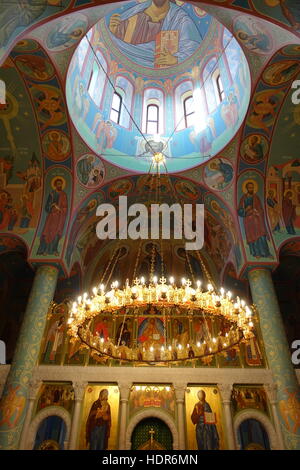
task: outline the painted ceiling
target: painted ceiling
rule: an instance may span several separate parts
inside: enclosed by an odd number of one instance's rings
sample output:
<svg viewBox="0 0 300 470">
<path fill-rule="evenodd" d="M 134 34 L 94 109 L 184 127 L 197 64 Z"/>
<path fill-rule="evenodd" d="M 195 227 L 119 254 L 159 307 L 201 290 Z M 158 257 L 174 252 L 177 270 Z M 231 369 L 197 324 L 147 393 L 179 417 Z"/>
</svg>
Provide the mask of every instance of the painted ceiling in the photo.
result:
<svg viewBox="0 0 300 470">
<path fill-rule="evenodd" d="M 97 270 L 97 261 L 109 246 L 99 246 L 94 235 L 89 235 L 95 226 L 95 204 L 105 201 L 114 202 L 118 194 L 128 194 L 132 199 L 140 197 L 140 187 L 148 188 L 135 171 L 145 169 L 107 157 L 114 147 L 100 151 L 78 132 L 76 119 L 68 111 L 69 98 L 66 83 L 72 69 L 72 59 L 80 42 L 92 28 L 107 27 L 110 16 L 118 7 L 111 2 L 67 1 L 44 0 L 35 5 L 30 1 L 14 1 L 9 7 L 0 0 L 0 55 L 2 62 L 0 77 L 6 84 L 6 104 L 0 107 L 0 252 L 25 250 L 31 265 L 47 262 L 60 266 L 62 276 L 69 275 L 75 262 L 76 270 L 88 272 L 91 280 Z M 171 177 L 179 197 L 190 201 L 203 200 L 206 206 L 208 235 L 205 253 L 217 273 L 225 272 L 228 265 L 233 266 L 237 276 L 242 276 L 249 267 L 265 265 L 276 268 L 280 251 L 287 242 L 297 250 L 300 233 L 300 181 L 298 149 L 299 145 L 299 105 L 292 102 L 292 83 L 300 77 L 300 12 L 294 0 L 286 1 L 284 10 L 281 2 L 265 0 L 212 0 L 199 2 L 176 2 L 177 7 L 190 10 L 196 6 L 209 14 L 198 18 L 201 23 L 211 15 L 225 26 L 241 47 L 249 65 L 251 77 L 251 94 L 249 106 L 245 105 L 245 112 L 231 138 L 210 154 L 215 156 L 207 162 L 170 168 L 170 173 L 180 171 Z M 250 245 L 243 213 L 246 188 L 249 182 L 253 185 L 258 207 L 264 222 L 264 248 L 256 254 Z M 51 231 L 47 225 L 49 205 L 55 196 L 60 187 L 60 203 L 63 211 L 58 230 Z M 113 65 L 111 77 L 120 70 L 135 83 L 138 74 L 133 60 L 129 69 L 112 50 L 110 59 Z M 173 87 L 178 73 L 190 79 L 193 69 L 169 72 L 166 66 L 160 70 L 161 88 Z M 182 139 L 173 141 L 172 160 L 183 155 Z M 222 29 L 211 19 L 201 32 L 204 45 L 215 23 L 216 30 Z M 143 81 L 154 80 L 150 67 L 144 67 Z M 136 162 L 136 151 L 131 148 L 126 151 L 131 157 Z M 200 140 L 197 148 L 187 150 L 189 155 L 200 150 Z M 99 47 L 107 50 L 107 43 L 102 40 Z M 122 2 L 126 8 L 136 2 Z M 119 136 L 119 153 L 122 140 Z M 77 96 L 74 86 L 72 96 Z"/>
</svg>

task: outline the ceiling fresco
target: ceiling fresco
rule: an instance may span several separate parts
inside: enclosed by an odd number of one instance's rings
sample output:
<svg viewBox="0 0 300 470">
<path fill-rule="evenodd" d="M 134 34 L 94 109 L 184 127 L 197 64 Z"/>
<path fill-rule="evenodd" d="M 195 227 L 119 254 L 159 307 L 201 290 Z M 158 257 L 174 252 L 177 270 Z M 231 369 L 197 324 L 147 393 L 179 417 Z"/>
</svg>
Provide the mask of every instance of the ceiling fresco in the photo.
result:
<svg viewBox="0 0 300 470">
<path fill-rule="evenodd" d="M 76 129 L 91 149 L 109 162 L 133 171 L 148 172 L 153 148 L 163 148 L 166 161 L 166 169 L 171 172 L 178 172 L 198 165 L 219 152 L 233 137 L 241 125 L 248 106 L 250 94 L 250 75 L 247 61 L 237 41 L 211 16 L 188 4 L 180 6 L 171 3 L 168 13 L 158 25 L 157 29 L 144 37 L 139 31 L 143 31 L 144 11 L 151 10 L 151 2 L 131 2 L 108 15 L 95 25 L 81 41 L 71 61 L 67 78 L 66 91 L 69 111 Z M 184 118 L 181 98 L 190 87 L 194 88 L 195 109 L 206 109 L 205 113 L 195 114 L 196 125 L 182 126 Z M 149 130 L 146 124 L 145 111 L 148 101 L 160 101 L 162 116 L 155 137 Z M 115 89 L 124 91 L 120 122 L 116 123 L 110 114 Z M 220 73 L 226 97 L 223 101 L 217 101 L 216 93 L 211 76 L 216 70 Z M 189 25 L 190 37 L 186 37 L 180 23 Z M 133 36 L 129 38 L 129 23 L 135 20 Z M 93 77 L 98 72 L 97 91 L 93 87 Z M 161 63 L 155 63 L 154 57 L 162 59 Z M 175 38 L 164 37 L 173 33 Z M 163 50 L 173 51 L 166 54 Z"/>
<path fill-rule="evenodd" d="M 168 118 L 161 140 L 166 143 L 174 130 L 176 110 L 172 112 L 176 88 L 180 82 L 197 81 L 206 64 L 186 67 L 193 62 L 204 46 L 208 60 L 225 45 L 217 40 L 224 28 L 204 10 L 206 5 L 212 6 L 216 19 L 222 18 L 228 11 L 224 41 L 230 40 L 226 49 L 232 56 L 233 64 L 230 68 L 235 80 L 223 79 L 227 97 L 224 108 L 213 111 L 207 130 L 196 135 L 186 128 L 175 132 L 165 150 L 169 172 L 186 172 L 173 178 L 178 197 L 191 202 L 203 200 L 207 210 L 206 228 L 208 235 L 205 253 L 217 275 L 231 262 L 238 278 L 247 266 L 276 265 L 280 248 L 291 239 L 296 245 L 300 235 L 300 180 L 298 150 L 299 106 L 291 102 L 291 85 L 299 76 L 299 40 L 278 49 L 278 43 L 285 44 L 292 33 L 299 34 L 297 13 L 293 1 L 288 2 L 284 11 L 281 2 L 257 1 L 231 1 L 175 2 L 180 11 L 195 19 L 201 39 L 200 49 L 194 51 L 189 58 L 181 57 L 176 64 L 163 63 L 161 67 L 142 65 L 115 52 L 118 38 L 110 31 L 110 16 L 118 11 L 119 5 L 96 6 L 96 2 L 62 2 L 63 9 L 54 1 L 42 2 L 46 8 L 40 11 L 36 3 L 28 0 L 28 14 L 21 24 L 14 20 L 12 8 L 0 16 L 0 25 L 6 23 L 5 37 L 0 35 L 0 57 L 6 55 L 18 36 L 23 35 L 0 69 L 0 77 L 7 85 L 7 106 L 0 109 L 1 154 L 0 159 L 0 248 L 1 252 L 27 250 L 29 259 L 34 265 L 45 261 L 62 265 L 61 277 L 72 270 L 76 261 L 85 272 L 96 272 L 98 255 L 108 249 L 95 237 L 96 207 L 103 201 L 117 203 L 119 194 L 128 194 L 131 199 L 149 196 L 149 185 L 135 172 L 146 172 L 149 168 L 149 156 L 143 155 L 146 149 L 132 122 L 128 129 L 109 125 L 109 82 L 106 86 L 97 115 L 94 103 L 87 97 L 85 77 L 81 74 L 79 52 L 83 50 L 85 34 L 95 24 L 88 37 L 104 56 L 108 63 L 109 78 L 115 84 L 119 75 L 133 85 L 137 106 L 132 115 L 142 127 L 143 91 L 154 86 L 162 91 Z M 259 244 L 253 245 L 253 234 L 244 218 L 245 201 L 249 196 L 249 182 L 259 216 L 263 221 Z M 130 8 L 145 9 L 147 2 L 122 2 L 122 14 Z M 243 84 L 251 87 L 247 61 L 250 66 L 253 90 L 249 107 L 245 97 Z M 62 210 L 59 217 L 49 217 L 49 207 L 53 201 Z M 67 66 L 74 51 L 76 60 L 70 63 L 68 81 L 72 76 L 73 86 L 65 89 Z M 33 27 L 31 36 L 25 37 L 26 29 Z M 37 29 L 48 18 L 56 18 Z M 237 116 L 237 108 L 246 115 Z M 208 162 L 198 156 L 210 156 Z M 67 105 L 71 104 L 71 120 Z M 285 32 L 273 24 L 286 28 Z M 237 47 L 239 42 L 244 54 Z"/>
</svg>

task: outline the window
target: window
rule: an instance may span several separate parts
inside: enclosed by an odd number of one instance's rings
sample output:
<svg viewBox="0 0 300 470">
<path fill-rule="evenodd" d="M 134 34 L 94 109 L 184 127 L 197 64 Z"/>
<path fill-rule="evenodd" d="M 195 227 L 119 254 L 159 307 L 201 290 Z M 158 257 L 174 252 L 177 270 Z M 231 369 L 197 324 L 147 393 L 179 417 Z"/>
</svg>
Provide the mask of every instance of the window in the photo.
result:
<svg viewBox="0 0 300 470">
<path fill-rule="evenodd" d="M 225 93 L 220 73 L 219 73 L 216 78 L 216 85 L 219 99 L 219 103 L 221 103 L 225 98 Z"/>
<path fill-rule="evenodd" d="M 146 133 L 149 134 L 159 134 L 159 108 L 157 105 L 153 104 L 149 104 L 147 107 L 146 128 Z"/>
<path fill-rule="evenodd" d="M 90 96 L 93 100 L 97 106 L 100 106 L 101 96 L 103 95 L 106 82 L 106 78 L 107 66 L 106 62 L 101 53 L 98 50 L 96 54 L 97 59 L 93 60 L 92 65 L 88 87 L 88 92 Z"/>
<path fill-rule="evenodd" d="M 186 97 L 183 102 L 184 113 L 185 127 L 187 128 L 193 125 L 194 125 L 194 119 L 195 111 L 194 100 L 192 95 Z"/>
<path fill-rule="evenodd" d="M 114 92 L 111 109 L 110 118 L 112 121 L 118 124 L 120 123 L 121 112 L 122 102 L 122 98 L 120 94 L 116 92 Z"/>
</svg>

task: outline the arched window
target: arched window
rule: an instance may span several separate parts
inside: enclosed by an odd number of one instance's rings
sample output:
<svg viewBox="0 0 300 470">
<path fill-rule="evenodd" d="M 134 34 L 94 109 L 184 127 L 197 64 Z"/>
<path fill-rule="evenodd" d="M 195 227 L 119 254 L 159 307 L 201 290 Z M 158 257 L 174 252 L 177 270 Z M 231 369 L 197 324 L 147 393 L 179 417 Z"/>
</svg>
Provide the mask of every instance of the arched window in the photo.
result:
<svg viewBox="0 0 300 470">
<path fill-rule="evenodd" d="M 106 82 L 107 64 L 104 58 L 101 53 L 97 50 L 96 57 L 93 61 L 88 86 L 88 92 L 91 98 L 92 98 L 96 105 L 100 106 L 101 97 L 104 91 L 104 87 Z"/>
<path fill-rule="evenodd" d="M 131 82 L 127 78 L 119 75 L 116 79 L 114 92 L 111 106 L 110 119 L 114 122 L 125 128 L 129 128 L 131 123 L 130 114 L 132 107 L 134 93 L 134 88 Z"/>
<path fill-rule="evenodd" d="M 158 134 L 159 132 L 159 106 L 155 104 L 149 104 L 147 107 L 146 128 L 146 133 L 149 134 Z"/>
<path fill-rule="evenodd" d="M 154 135 L 157 134 L 162 134 L 164 131 L 164 94 L 160 89 L 156 88 L 149 88 L 144 91 L 143 104 L 143 109 L 142 124 L 143 132 Z"/>
<path fill-rule="evenodd" d="M 225 98 L 225 93 L 220 73 L 218 73 L 215 80 L 218 96 L 218 100 L 220 104 Z"/>
<path fill-rule="evenodd" d="M 113 95 L 113 97 L 110 115 L 110 120 L 118 124 L 120 123 L 121 114 L 122 104 L 122 96 L 116 90 Z"/>
<path fill-rule="evenodd" d="M 185 127 L 187 128 L 193 125 L 194 125 L 195 109 L 193 96 L 191 94 L 185 98 L 183 102 L 183 109 L 184 113 Z"/>
<path fill-rule="evenodd" d="M 218 104 L 216 97 L 216 95 L 213 76 L 216 70 L 217 62 L 216 58 L 214 57 L 209 60 L 209 61 L 206 65 L 203 71 L 203 76 L 204 88 L 207 105 L 208 112 L 209 114 L 215 110 Z"/>
</svg>

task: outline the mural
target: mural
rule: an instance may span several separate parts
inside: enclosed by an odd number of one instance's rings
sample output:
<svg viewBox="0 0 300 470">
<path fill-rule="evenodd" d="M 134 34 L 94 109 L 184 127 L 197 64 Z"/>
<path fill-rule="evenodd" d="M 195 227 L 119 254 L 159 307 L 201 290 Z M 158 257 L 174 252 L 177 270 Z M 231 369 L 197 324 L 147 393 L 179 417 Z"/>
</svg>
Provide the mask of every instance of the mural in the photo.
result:
<svg viewBox="0 0 300 470">
<path fill-rule="evenodd" d="M 134 385 L 130 393 L 129 402 L 129 412 L 130 416 L 134 415 L 134 414 L 142 409 L 149 408 L 159 408 L 168 412 L 173 416 L 175 416 L 175 410 L 176 406 L 174 390 L 170 386 L 152 385 Z"/>
<path fill-rule="evenodd" d="M 144 173 L 148 172 L 153 151 L 159 149 L 164 152 L 166 168 L 170 172 L 182 171 L 202 163 L 222 150 L 236 133 L 244 118 L 250 97 L 250 79 L 248 63 L 239 44 L 223 26 L 208 15 L 198 16 L 192 6 L 186 2 L 181 5 L 167 1 L 157 8 L 152 1 L 142 2 L 130 2 L 98 22 L 81 40 L 72 58 L 68 71 L 66 91 L 68 107 L 75 126 L 82 138 L 97 155 L 123 168 Z M 192 92 L 196 110 L 198 105 L 203 111 L 196 127 L 191 120 L 186 128 L 184 122 L 183 96 L 186 91 Z M 154 99 L 159 105 L 159 125 L 155 137 L 147 124 L 146 110 L 149 102 Z M 223 89 L 221 95 L 217 94 L 213 74 L 218 69 Z M 115 91 L 122 100 L 120 110 L 116 111 L 112 106 L 116 99 Z M 160 21 L 150 21 L 158 14 L 156 9 L 161 9 Z M 183 36 L 182 27 L 192 23 Z M 224 187 L 232 176 L 226 173 Z M 210 59 L 208 64 L 202 59 L 208 55 Z M 154 52 L 159 47 L 161 52 Z M 206 86 L 199 86 L 203 81 Z M 163 166 L 160 171 L 166 172 Z"/>
<path fill-rule="evenodd" d="M 51 160 L 55 162 L 58 162 L 66 160 L 69 157 L 71 149 L 70 141 L 67 135 L 63 132 L 59 130 L 51 130 L 44 134 L 42 138 L 42 142 L 43 150 L 46 156 Z"/>
<path fill-rule="evenodd" d="M 43 364 L 61 364 L 63 359 L 63 352 L 65 335 L 67 330 L 67 324 L 66 322 L 68 314 L 68 307 L 64 304 L 60 304 L 50 313 L 48 321 L 44 336 L 44 338 L 40 355 L 40 362 Z"/>
<path fill-rule="evenodd" d="M 88 385 L 85 394 L 83 407 L 82 420 L 79 449 L 84 450 L 115 450 L 117 445 L 118 418 L 119 406 L 119 392 L 118 387 L 111 385 L 101 384 L 101 386 L 97 385 Z"/>
<path fill-rule="evenodd" d="M 259 410 L 268 415 L 269 415 L 268 402 L 265 390 L 261 387 L 247 385 L 245 386 L 234 386 L 232 393 L 232 401 L 234 413 L 235 414 L 245 409 L 255 409 Z"/>
<path fill-rule="evenodd" d="M 94 188 L 100 186 L 104 178 L 105 171 L 104 166 L 101 160 L 96 156 L 92 154 L 86 154 L 81 157 L 78 161 L 76 166 L 77 178 L 79 179 L 80 183 L 89 188 Z"/>
<path fill-rule="evenodd" d="M 60 406 L 64 408 L 71 414 L 73 410 L 75 397 L 73 388 L 71 384 L 62 383 L 58 382 L 56 383 L 50 382 L 52 383 L 45 383 L 43 384 L 39 393 L 37 402 L 36 413 L 45 408 L 49 406 Z"/>
<path fill-rule="evenodd" d="M 207 185 L 212 189 L 217 190 L 223 190 L 227 188 L 232 181 L 234 172 L 232 165 L 228 160 L 221 158 L 217 158 L 219 159 L 214 159 L 209 163 L 205 166 L 204 175 L 204 180 Z"/>
<path fill-rule="evenodd" d="M 61 245 L 59 245 L 65 232 L 66 225 L 66 221 L 69 209 L 68 195 L 65 190 L 68 181 L 70 185 L 70 177 L 64 178 L 68 174 L 63 174 L 55 176 L 52 176 L 51 181 L 48 173 L 46 180 L 50 187 L 46 187 L 47 193 L 42 228 L 40 234 L 39 246 L 37 250 L 36 254 L 40 256 L 53 256 L 58 257 L 61 250 Z"/>
<path fill-rule="evenodd" d="M 265 158 L 267 154 L 269 149 L 269 145 L 267 139 L 262 135 L 256 134 L 252 134 L 245 139 L 241 147 L 241 154 L 243 158 L 247 163 L 252 164 L 256 164 L 260 162 Z"/>
<path fill-rule="evenodd" d="M 251 51 L 261 54 L 268 54 L 272 52 L 273 48 L 273 41 L 272 36 L 268 30 L 266 24 L 262 21 L 258 20 L 252 16 L 241 15 L 234 19 L 234 30 L 235 34 L 245 47 Z"/>
<path fill-rule="evenodd" d="M 274 259 L 274 250 L 269 241 L 270 237 L 265 220 L 265 216 L 262 202 L 261 189 L 263 186 L 261 177 L 254 172 L 252 173 L 246 173 L 244 177 L 239 182 L 240 192 L 238 193 L 242 194 L 239 200 L 238 212 L 243 230 L 243 235 L 248 246 L 248 253 L 253 260 L 264 258 Z M 251 174 L 254 177 L 250 178 Z"/>
<path fill-rule="evenodd" d="M 62 51 L 75 45 L 82 38 L 85 33 L 87 28 L 88 22 L 87 18 L 82 14 L 78 14 L 70 16 L 66 16 L 61 19 L 58 19 L 54 24 L 52 23 L 51 31 L 48 36 L 46 40 L 46 45 L 48 49 L 54 52 Z"/>
<path fill-rule="evenodd" d="M 268 85 L 272 86 L 281 85 L 289 81 L 295 77 L 299 73 L 300 69 L 300 65 L 298 61 L 292 60 L 286 60 L 284 61 L 276 62 L 271 65 L 264 71 L 263 75 L 263 79 Z"/>
<path fill-rule="evenodd" d="M 187 447 L 188 450 L 220 450 L 224 449 L 224 434 L 222 422 L 221 403 L 219 392 L 215 387 L 190 386 L 186 391 L 185 400 L 186 405 Z"/>
<path fill-rule="evenodd" d="M 198 21 L 195 21 L 194 11 L 190 5 L 183 3 L 180 7 L 174 2 L 167 0 L 160 2 L 155 2 L 150 0 L 142 3 L 136 2 L 132 2 L 131 6 L 124 11 L 121 10 L 111 15 L 108 21 L 108 27 L 112 35 L 117 48 L 130 60 L 146 67 L 156 68 L 172 66 L 190 57 L 199 47 L 204 38 L 208 28 L 207 26 L 208 22 L 202 21 L 202 18 L 198 16 Z"/>
</svg>

